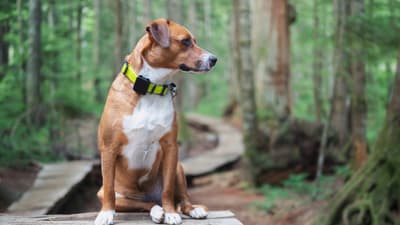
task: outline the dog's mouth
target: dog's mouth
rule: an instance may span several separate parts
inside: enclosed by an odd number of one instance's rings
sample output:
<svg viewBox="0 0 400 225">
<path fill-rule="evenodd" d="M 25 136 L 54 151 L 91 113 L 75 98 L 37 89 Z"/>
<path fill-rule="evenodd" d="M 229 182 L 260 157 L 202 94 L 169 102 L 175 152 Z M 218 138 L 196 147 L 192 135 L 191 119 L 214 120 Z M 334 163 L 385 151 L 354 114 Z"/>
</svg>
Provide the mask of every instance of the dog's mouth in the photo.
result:
<svg viewBox="0 0 400 225">
<path fill-rule="evenodd" d="M 210 71 L 212 67 L 214 67 L 217 61 L 217 58 L 213 55 L 209 53 L 207 53 L 202 55 L 200 60 L 198 60 L 194 63 L 194 67 L 188 65 L 183 63 L 179 65 L 179 69 L 186 72 L 206 72 Z"/>
<path fill-rule="evenodd" d="M 180 64 L 179 67 L 180 70 L 187 72 L 206 72 L 210 71 L 211 68 L 209 67 L 210 68 L 202 67 L 196 68 L 188 66 L 185 64 Z"/>
</svg>

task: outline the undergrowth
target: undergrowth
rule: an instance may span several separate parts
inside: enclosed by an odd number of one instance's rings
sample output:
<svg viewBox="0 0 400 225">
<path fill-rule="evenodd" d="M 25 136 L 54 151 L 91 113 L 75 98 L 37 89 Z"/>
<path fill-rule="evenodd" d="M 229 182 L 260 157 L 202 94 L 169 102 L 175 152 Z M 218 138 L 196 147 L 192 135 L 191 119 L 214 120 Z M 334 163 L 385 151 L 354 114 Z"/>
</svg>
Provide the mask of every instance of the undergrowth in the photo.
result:
<svg viewBox="0 0 400 225">
<path fill-rule="evenodd" d="M 277 206 L 280 201 L 289 200 L 307 201 L 310 202 L 324 199 L 333 194 L 334 190 L 332 187 L 336 179 L 344 179 L 350 176 L 350 170 L 348 166 L 337 166 L 333 175 L 322 175 L 318 180 L 308 181 L 309 174 L 305 173 L 293 174 L 286 180 L 279 185 L 273 186 L 269 184 L 265 184 L 258 188 L 257 191 L 264 195 L 264 201 L 253 204 L 259 209 L 270 213 L 272 209 Z"/>
</svg>

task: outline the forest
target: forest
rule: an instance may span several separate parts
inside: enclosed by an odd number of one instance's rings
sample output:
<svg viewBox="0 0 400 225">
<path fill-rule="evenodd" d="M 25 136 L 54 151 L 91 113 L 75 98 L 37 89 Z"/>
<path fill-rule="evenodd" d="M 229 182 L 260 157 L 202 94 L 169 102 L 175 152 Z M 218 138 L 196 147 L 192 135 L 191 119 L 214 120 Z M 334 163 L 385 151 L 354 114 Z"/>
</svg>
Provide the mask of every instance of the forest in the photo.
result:
<svg viewBox="0 0 400 225">
<path fill-rule="evenodd" d="M 288 222 L 291 214 L 275 224 L 372 225 L 400 224 L 400 0 L 394 0 L 133 0 L 81 0 L 67 1 L 45 0 L 0 1 L 0 169 L 19 168 L 32 164 L 98 158 L 96 133 L 98 124 L 111 83 L 120 70 L 125 58 L 144 34 L 146 25 L 156 18 L 167 18 L 187 27 L 196 38 L 198 45 L 218 56 L 218 63 L 208 74 L 191 74 L 180 71 L 175 77 L 178 89 L 175 99 L 179 113 L 179 144 L 188 147 L 195 141 L 185 115 L 193 113 L 224 119 L 242 132 L 245 152 L 236 169 L 240 171 L 240 188 L 263 195 L 262 203 L 252 204 L 256 210 L 271 215 L 279 206 L 278 202 L 289 199 L 298 189 L 308 204 L 322 203 L 311 209 L 318 212 L 305 222 Z M 184 149 L 182 159 L 188 153 Z M 0 177 L 0 192 L 3 190 Z"/>
</svg>

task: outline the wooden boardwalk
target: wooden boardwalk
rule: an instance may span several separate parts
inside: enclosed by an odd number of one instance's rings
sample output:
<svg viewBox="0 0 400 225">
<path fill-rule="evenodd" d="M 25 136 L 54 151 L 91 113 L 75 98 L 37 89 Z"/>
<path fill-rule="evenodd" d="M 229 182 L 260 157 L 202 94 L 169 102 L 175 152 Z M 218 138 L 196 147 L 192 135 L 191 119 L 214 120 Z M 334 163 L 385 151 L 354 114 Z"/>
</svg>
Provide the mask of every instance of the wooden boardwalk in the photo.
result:
<svg viewBox="0 0 400 225">
<path fill-rule="evenodd" d="M 0 224 L 15 225 L 84 225 L 93 225 L 93 222 L 96 217 L 97 213 L 81 213 L 83 214 L 59 215 L 51 215 L 33 216 L 27 217 L 7 215 L 5 214 L 0 214 Z M 229 211 L 211 211 L 207 219 L 197 220 L 184 216 L 182 225 L 243 225 L 241 222 L 234 218 L 234 214 Z M 148 213 L 117 213 L 113 224 L 124 225 L 154 225 L 150 218 Z"/>
<path fill-rule="evenodd" d="M 71 161 L 73 162 L 68 162 L 49 164 L 45 164 L 39 173 L 32 187 L 17 201 L 12 204 L 8 209 L 7 213 L 24 215 L 28 216 L 37 215 L 42 215 L 46 214 L 60 201 L 80 182 L 84 179 L 87 174 L 91 171 L 95 161 Z"/>
<path fill-rule="evenodd" d="M 239 160 L 244 151 L 244 148 L 240 131 L 222 119 L 208 117 L 195 114 L 188 114 L 187 119 L 192 122 L 207 126 L 211 130 L 217 133 L 218 143 L 216 148 L 208 152 L 195 157 L 185 159 L 182 162 L 186 175 L 189 179 L 195 177 L 207 175 L 225 166 L 233 163 Z"/>
<path fill-rule="evenodd" d="M 45 215 L 52 212 L 56 207 L 66 201 L 66 197 L 92 170 L 94 165 L 98 165 L 98 161 L 74 161 L 68 162 L 49 164 L 45 164 L 39 173 L 32 187 L 17 201 L 12 204 L 8 209 L 7 214 L 0 214 L 0 224 L 20 224 L 25 225 L 29 224 L 33 225 L 46 224 L 69 224 L 80 225 L 92 224 L 97 213 L 87 213 L 67 215 Z M 183 165 L 188 179 L 209 174 L 229 164 L 231 164 L 239 160 L 244 150 L 241 135 L 239 131 L 225 122 L 221 119 L 211 118 L 199 115 L 191 114 L 187 117 L 190 122 L 205 126 L 216 133 L 218 138 L 218 143 L 216 148 L 208 152 L 195 157 L 184 160 Z M 208 218 L 204 220 L 196 220 L 184 217 L 183 224 L 202 225 L 239 225 L 243 223 L 234 218 L 234 214 L 229 211 L 215 211 L 210 213 Z M 147 213 L 117 213 L 115 222 L 122 225 L 126 224 L 147 225 L 152 223 Z"/>
</svg>

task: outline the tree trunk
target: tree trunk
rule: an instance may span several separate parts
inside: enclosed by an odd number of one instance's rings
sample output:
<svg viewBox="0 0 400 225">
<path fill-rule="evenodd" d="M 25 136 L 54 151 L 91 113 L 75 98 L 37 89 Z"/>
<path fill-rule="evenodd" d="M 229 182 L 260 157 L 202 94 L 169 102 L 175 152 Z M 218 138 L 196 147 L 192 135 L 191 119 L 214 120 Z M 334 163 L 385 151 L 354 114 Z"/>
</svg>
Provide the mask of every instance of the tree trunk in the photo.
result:
<svg viewBox="0 0 400 225">
<path fill-rule="evenodd" d="M 241 96 L 240 94 L 240 103 L 242 111 L 243 121 L 243 128 L 244 142 L 247 156 L 249 161 L 250 170 L 253 176 L 257 174 L 258 164 L 253 162 L 257 159 L 258 155 L 257 151 L 258 145 L 258 129 L 256 112 L 257 112 L 254 89 L 254 85 L 253 60 L 251 50 L 251 35 L 250 6 L 250 2 L 246 0 L 234 0 L 234 23 L 235 47 L 234 49 L 237 61 L 236 63 L 238 74 L 237 72 Z"/>
<path fill-rule="evenodd" d="M 179 127 L 178 140 L 181 144 L 179 154 L 180 159 L 187 157 L 189 147 L 191 143 L 190 131 L 188 126 L 186 122 L 186 118 L 184 114 L 184 100 L 185 78 L 185 74 L 177 73 L 175 76 L 175 81 L 177 85 L 177 95 L 175 101 L 178 113 L 178 119 Z M 183 22 L 182 7 L 182 0 L 167 0 L 167 12 L 168 18 L 176 22 L 181 24 Z"/>
<path fill-rule="evenodd" d="M 332 126 L 337 133 L 340 145 L 345 145 L 348 140 L 350 127 L 349 124 L 349 109 L 350 103 L 348 85 L 350 67 L 349 58 L 349 54 L 346 49 L 348 46 L 348 32 L 346 26 L 346 22 L 348 21 L 350 4 L 348 0 L 335 0 L 336 20 L 335 40 L 334 65 L 334 83 L 332 100 L 331 105 L 332 114 L 331 122 Z"/>
<path fill-rule="evenodd" d="M 287 0 L 272 0 L 270 1 L 260 0 L 251 1 L 252 5 L 252 20 L 254 27 L 251 31 L 252 33 L 252 50 L 254 57 L 256 88 L 257 107 L 273 112 L 273 117 L 285 119 L 289 117 L 291 110 L 290 77 L 290 55 L 288 9 L 288 5 Z"/>
<path fill-rule="evenodd" d="M 101 38 L 100 40 L 101 28 L 101 0 L 93 0 L 94 9 L 95 17 L 95 27 L 93 35 L 93 65 L 95 77 L 94 81 L 95 95 L 95 100 L 99 103 L 103 101 L 103 96 L 101 88 L 101 79 L 99 67 L 100 67 L 100 50 L 101 42 L 100 44 Z"/>
<path fill-rule="evenodd" d="M 364 60 L 363 59 L 365 53 L 363 50 L 365 46 L 360 46 L 359 40 L 356 39 L 356 37 L 351 37 L 352 43 L 351 42 L 352 52 L 351 70 L 352 76 L 352 102 L 351 107 L 352 137 L 354 157 L 354 165 L 356 169 L 360 168 L 367 158 L 367 151 L 366 128 L 367 110 L 367 106 L 365 92 L 366 80 Z M 362 17 L 364 13 L 364 4 L 363 0 L 351 0 L 351 15 L 354 17 Z M 351 26 L 355 29 L 362 29 L 359 27 Z"/>
<path fill-rule="evenodd" d="M 23 83 L 27 81 L 25 81 L 26 58 L 24 57 L 25 53 L 24 49 L 23 44 L 26 39 L 25 37 L 23 17 L 22 12 L 22 7 L 23 1 L 21 0 L 17 0 L 16 4 L 17 6 L 18 22 L 18 26 L 19 32 L 18 36 L 20 44 L 18 47 L 18 54 L 21 60 L 19 66 L 18 70 L 19 74 L 18 79 L 19 83 Z M 20 89 L 22 96 L 22 98 L 23 102 L 27 102 L 26 85 L 20 85 Z"/>
<path fill-rule="evenodd" d="M 181 23 L 183 22 L 182 9 L 182 4 L 181 0 L 167 0 L 167 14 L 168 18 L 174 21 L 174 22 Z"/>
<path fill-rule="evenodd" d="M 122 8 L 122 4 L 121 0 L 112 0 L 113 7 L 115 18 L 115 35 L 114 56 L 114 66 L 115 70 L 113 74 L 116 74 L 117 70 L 118 72 L 124 59 L 122 52 L 123 36 L 123 21 Z"/>
<path fill-rule="evenodd" d="M 129 17 L 130 18 L 128 23 L 126 23 L 127 27 L 127 29 L 129 32 L 128 37 L 128 41 L 127 46 L 128 44 L 128 49 L 130 50 L 134 48 L 136 44 L 137 34 L 138 32 L 137 28 L 140 27 L 137 23 L 137 4 L 138 4 L 137 0 L 132 0 L 127 2 L 128 6 L 127 4 L 128 11 L 125 13 L 128 13 Z M 140 30 L 143 34 L 144 29 Z"/>
<path fill-rule="evenodd" d="M 6 18 L 1 20 L 0 23 L 0 81 L 6 76 L 7 72 L 6 70 L 8 66 L 9 58 L 9 52 L 8 54 L 9 48 L 9 44 L 7 40 L 5 39 L 6 35 L 10 30 L 10 19 L 6 17 Z"/>
<path fill-rule="evenodd" d="M 82 62 L 81 55 L 82 35 L 81 36 L 82 31 L 81 27 L 82 21 L 82 9 L 83 9 L 82 5 L 80 1 L 78 1 L 76 10 L 77 14 L 76 23 L 77 21 L 76 32 L 76 51 L 77 73 L 77 77 L 76 75 L 78 82 L 80 88 L 82 84 L 81 71 L 81 60 Z"/>
<path fill-rule="evenodd" d="M 29 3 L 29 54 L 27 66 L 27 77 L 26 81 L 27 99 L 27 111 L 31 112 L 31 117 L 31 121 L 35 121 L 35 113 L 32 112 L 37 107 L 41 100 L 40 87 L 41 59 L 41 0 L 30 0 Z"/>
<path fill-rule="evenodd" d="M 316 121 L 321 124 L 321 119 L 323 111 L 322 104 L 322 94 L 321 90 L 322 82 L 322 75 L 323 49 L 319 40 L 321 40 L 320 33 L 321 27 L 320 29 L 319 6 L 319 0 L 315 0 L 313 8 L 314 20 L 314 32 L 313 36 L 314 40 L 313 53 L 313 89 L 314 101 Z"/>
<path fill-rule="evenodd" d="M 399 165 L 400 159 L 400 64 L 400 50 L 399 48 L 397 68 L 395 78 L 383 127 L 375 143 L 374 148 L 366 163 L 359 169 L 336 195 L 331 201 L 329 205 L 329 212 L 322 217 L 316 224 L 329 225 L 335 225 L 339 224 L 348 225 L 391 225 L 398 224 L 398 205 L 400 201 L 400 169 Z"/>
<path fill-rule="evenodd" d="M 144 0 L 142 1 L 143 11 L 143 25 L 145 26 L 153 19 L 152 6 L 152 1 L 150 0 Z M 179 11 L 181 10 L 176 10 Z M 170 15 L 169 13 L 168 15 Z"/>
<path fill-rule="evenodd" d="M 76 73 L 76 77 L 78 81 L 78 85 L 81 89 L 82 81 L 81 66 L 82 56 L 81 58 L 82 52 L 82 9 L 83 9 L 82 5 L 80 1 L 78 1 L 76 11 L 76 31 L 75 29 L 76 35 L 76 66 L 77 64 Z"/>
<path fill-rule="evenodd" d="M 190 76 L 186 77 L 185 78 L 184 97 L 185 95 L 184 104 L 188 110 L 194 110 L 198 102 L 198 87 L 197 83 L 195 79 L 198 79 L 198 77 Z M 197 13 L 198 7 L 197 9 L 198 4 L 198 0 L 193 0 L 188 6 L 188 26 L 190 30 L 196 31 L 198 30 L 197 21 L 198 23 Z"/>
<path fill-rule="evenodd" d="M 211 40 L 211 36 L 212 26 L 211 22 L 212 14 L 211 12 L 212 8 L 211 4 L 211 0 L 204 0 L 204 30 L 206 47 L 208 50 L 211 46 L 210 47 Z"/>
</svg>

